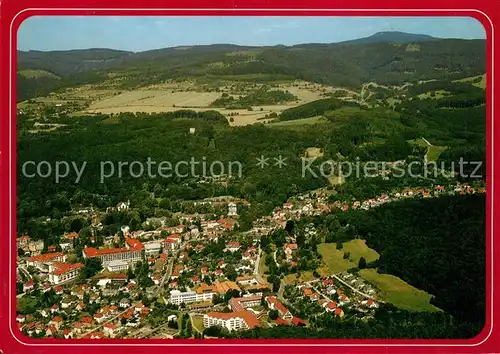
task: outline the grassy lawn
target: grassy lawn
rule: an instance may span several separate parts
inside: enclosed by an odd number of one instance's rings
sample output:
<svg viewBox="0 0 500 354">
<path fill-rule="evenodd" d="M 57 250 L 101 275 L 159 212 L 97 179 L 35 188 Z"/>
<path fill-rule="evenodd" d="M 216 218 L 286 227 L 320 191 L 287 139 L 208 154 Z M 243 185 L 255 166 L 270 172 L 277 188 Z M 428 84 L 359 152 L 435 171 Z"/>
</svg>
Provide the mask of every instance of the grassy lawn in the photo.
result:
<svg viewBox="0 0 500 354">
<path fill-rule="evenodd" d="M 443 146 L 433 146 L 435 145 L 428 147 L 428 151 L 427 158 L 429 162 L 432 161 L 437 161 L 440 155 L 443 151 L 447 149 L 447 147 Z"/>
<path fill-rule="evenodd" d="M 362 278 L 376 286 L 380 290 L 384 300 L 391 303 L 397 307 L 413 311 L 441 311 L 438 308 L 430 304 L 431 295 L 410 285 L 399 278 L 392 275 L 384 274 L 378 274 L 376 270 L 372 269 L 362 269 L 359 273 Z"/>
<path fill-rule="evenodd" d="M 37 309 L 38 305 L 38 301 L 37 298 L 29 295 L 26 295 L 18 299 L 16 299 L 16 307 L 17 311 L 21 312 L 25 311 L 30 312 L 31 309 Z"/>
<path fill-rule="evenodd" d="M 308 281 L 314 280 L 315 278 L 312 272 L 310 271 L 303 271 L 305 272 L 301 272 L 299 277 L 297 277 L 297 273 L 291 274 L 286 275 L 283 279 L 284 284 L 295 284 L 302 283 Z"/>
<path fill-rule="evenodd" d="M 484 89 L 486 88 L 486 75 L 484 74 L 482 75 L 481 75 L 470 77 L 465 78 L 453 81 L 454 82 L 471 82 L 472 84 L 473 85 L 481 88 Z M 475 82 L 480 78 L 482 79 L 478 82 Z"/>
<path fill-rule="evenodd" d="M 336 243 L 323 243 L 318 245 L 318 249 L 322 257 L 325 264 L 330 272 L 331 273 L 339 273 L 347 270 L 351 268 L 357 267 L 357 264 L 347 259 L 343 259 L 344 253 L 342 250 L 336 250 Z"/>
<path fill-rule="evenodd" d="M 440 155 L 443 151 L 447 149 L 447 147 L 445 146 L 436 146 L 434 145 L 430 146 L 422 139 L 414 139 L 416 140 L 411 140 L 407 141 L 411 144 L 414 144 L 420 146 L 425 147 L 428 149 L 427 158 L 429 162 L 433 161 L 437 161 Z"/>
<path fill-rule="evenodd" d="M 428 147 L 428 144 L 422 139 L 415 139 L 413 140 L 408 140 L 408 143 L 424 147 Z"/>
<path fill-rule="evenodd" d="M 341 184 L 345 183 L 345 177 L 342 175 L 337 175 L 334 173 L 329 176 L 328 175 L 328 179 L 331 185 L 333 186 L 337 185 L 341 185 Z"/>
<path fill-rule="evenodd" d="M 310 147 L 306 149 L 305 156 L 303 157 L 308 158 L 322 157 L 324 154 L 321 150 L 321 148 L 315 147 Z"/>
<path fill-rule="evenodd" d="M 203 323 L 203 317 L 199 316 L 191 316 L 192 322 L 193 327 L 197 329 L 199 332 L 203 332 L 204 328 Z"/>
<path fill-rule="evenodd" d="M 431 92 L 428 92 L 417 95 L 418 98 L 423 99 L 428 99 L 426 98 L 435 99 L 439 99 L 444 97 L 448 94 L 450 94 L 450 92 L 449 91 L 441 90 L 431 91 L 436 93 L 434 95 L 433 97 L 431 94 Z"/>
<path fill-rule="evenodd" d="M 380 256 L 376 251 L 368 247 L 365 240 L 357 239 L 347 242 L 343 243 L 343 248 L 344 252 L 350 252 L 350 260 L 357 264 L 360 258 L 364 257 L 367 262 L 371 262 L 377 260 Z"/>
<path fill-rule="evenodd" d="M 268 273 L 268 269 L 269 270 L 265 262 L 266 262 L 266 256 L 265 252 L 262 252 L 261 255 L 259 262 L 259 266 L 258 268 L 259 274 L 263 274 Z"/>
</svg>

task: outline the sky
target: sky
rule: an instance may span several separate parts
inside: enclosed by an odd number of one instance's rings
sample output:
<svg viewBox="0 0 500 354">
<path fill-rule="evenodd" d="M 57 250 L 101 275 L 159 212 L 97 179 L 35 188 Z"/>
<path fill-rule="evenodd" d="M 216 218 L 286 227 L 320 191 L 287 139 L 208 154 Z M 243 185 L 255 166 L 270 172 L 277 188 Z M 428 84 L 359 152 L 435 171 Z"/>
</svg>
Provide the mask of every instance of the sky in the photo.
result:
<svg viewBox="0 0 500 354">
<path fill-rule="evenodd" d="M 485 38 L 485 32 L 479 21 L 466 17 L 235 17 L 215 17 L 117 16 L 33 16 L 22 22 L 18 32 L 18 50 L 62 50 L 96 48 L 110 48 L 137 52 L 146 50 L 184 45 L 223 44 L 256 45 L 291 45 L 303 43 L 331 43 L 365 37 L 381 31 L 398 31 L 430 35 L 442 38 L 462 38 L 466 39 Z"/>
</svg>

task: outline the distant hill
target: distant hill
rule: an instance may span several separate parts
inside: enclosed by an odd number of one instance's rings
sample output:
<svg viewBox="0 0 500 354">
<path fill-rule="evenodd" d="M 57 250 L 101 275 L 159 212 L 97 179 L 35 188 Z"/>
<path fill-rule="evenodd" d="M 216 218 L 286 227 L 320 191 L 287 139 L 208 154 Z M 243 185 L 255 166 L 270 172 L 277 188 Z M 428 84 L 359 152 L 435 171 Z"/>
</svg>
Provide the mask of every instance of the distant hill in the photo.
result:
<svg viewBox="0 0 500 354">
<path fill-rule="evenodd" d="M 409 43 L 422 42 L 435 41 L 440 39 L 429 35 L 420 34 L 416 34 L 394 31 L 385 31 L 383 32 L 378 32 L 368 37 L 351 40 L 347 41 L 339 42 L 339 44 L 359 44 L 382 43 Z"/>
<path fill-rule="evenodd" d="M 109 49 L 97 48 L 84 49 L 61 51 L 18 51 L 18 69 L 39 69 L 51 72 L 57 75 L 67 75 L 73 73 L 92 69 L 98 67 L 107 62 L 113 61 L 133 54 L 133 52 Z"/>
<path fill-rule="evenodd" d="M 396 32 L 381 32 L 369 37 L 346 42 L 325 44 L 313 43 L 290 46 L 244 46 L 229 44 L 220 44 L 173 47 L 146 51 L 136 53 L 109 49 L 97 49 L 43 52 L 38 51 L 18 52 L 18 70 L 41 70 L 58 75 L 61 79 L 20 76 L 18 99 L 27 99 L 45 94 L 55 89 L 87 83 L 96 83 L 109 79 L 109 72 L 120 78 L 120 89 L 136 88 L 164 82 L 169 79 L 197 78 L 201 77 L 224 79 L 254 80 L 257 75 L 260 80 L 298 79 L 345 88 L 358 88 L 364 83 L 373 81 L 385 85 L 396 85 L 423 80 L 454 80 L 484 74 L 486 70 L 485 54 L 486 50 L 485 40 L 440 39 L 425 35 Z"/>
</svg>

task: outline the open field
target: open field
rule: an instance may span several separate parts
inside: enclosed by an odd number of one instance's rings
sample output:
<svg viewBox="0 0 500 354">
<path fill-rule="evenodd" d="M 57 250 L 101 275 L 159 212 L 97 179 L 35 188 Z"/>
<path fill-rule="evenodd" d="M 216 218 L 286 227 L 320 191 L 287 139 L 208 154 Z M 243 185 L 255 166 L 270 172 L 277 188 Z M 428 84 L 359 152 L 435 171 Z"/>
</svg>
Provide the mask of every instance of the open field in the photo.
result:
<svg viewBox="0 0 500 354">
<path fill-rule="evenodd" d="M 284 283 L 287 284 L 297 284 L 313 280 L 315 279 L 312 272 L 310 271 L 304 271 L 299 273 L 301 274 L 297 277 L 298 273 L 290 274 L 286 275 L 283 279 Z"/>
<path fill-rule="evenodd" d="M 327 86 L 295 80 L 272 85 L 272 89 L 278 89 L 288 91 L 298 97 L 298 101 L 284 104 L 266 105 L 253 106 L 251 110 L 216 108 L 210 107 L 211 103 L 222 96 L 222 92 L 226 92 L 237 97 L 242 94 L 249 93 L 258 88 L 262 85 L 251 85 L 247 83 L 219 80 L 219 92 L 210 89 L 212 83 L 197 83 L 192 81 L 180 82 L 169 82 L 153 85 L 143 88 L 126 91 L 112 90 L 104 90 L 87 87 L 83 87 L 66 92 L 66 96 L 74 98 L 81 96 L 89 98 L 92 102 L 85 112 L 90 113 L 99 113 L 108 114 L 124 112 L 142 112 L 151 113 L 170 112 L 182 109 L 190 109 L 198 111 L 215 110 L 228 117 L 231 126 L 241 126 L 258 123 L 267 123 L 273 119 L 265 120 L 266 115 L 273 113 L 279 114 L 284 110 L 290 108 L 322 98 L 323 94 L 333 89 Z M 85 91 L 92 91 L 92 95 L 86 95 Z M 101 95 L 96 94 L 102 91 Z"/>
<path fill-rule="evenodd" d="M 445 146 L 428 145 L 423 139 L 416 139 L 407 141 L 411 144 L 413 144 L 427 148 L 427 158 L 428 162 L 437 161 L 441 153 L 447 149 L 447 147 Z"/>
<path fill-rule="evenodd" d="M 312 158 L 321 157 L 325 154 L 322 151 L 322 149 L 317 147 L 309 147 L 308 149 L 307 147 L 305 154 L 305 158 Z"/>
<path fill-rule="evenodd" d="M 351 268 L 357 267 L 357 264 L 347 259 L 344 259 L 344 251 L 336 249 L 336 243 L 323 243 L 318 245 L 318 249 L 323 259 L 323 261 L 328 268 L 331 273 L 339 273 L 347 270 Z"/>
<path fill-rule="evenodd" d="M 142 106 L 156 107 L 160 108 L 167 107 L 192 107 L 196 108 L 203 107 L 207 107 L 220 96 L 220 93 L 214 92 L 173 92 L 170 90 L 159 90 L 155 91 L 149 90 L 135 90 L 133 91 L 125 92 L 113 97 L 101 100 L 91 105 L 88 110 L 98 110 L 110 108 L 122 108 Z"/>
<path fill-rule="evenodd" d="M 415 311 L 441 311 L 430 303 L 431 295 L 410 285 L 399 278 L 392 275 L 384 274 L 380 274 L 374 269 L 364 269 L 359 272 L 360 276 L 377 287 L 382 293 L 383 298 L 397 307 L 404 309 Z"/>
<path fill-rule="evenodd" d="M 328 179 L 331 185 L 333 186 L 340 185 L 344 183 L 345 183 L 345 177 L 341 175 L 342 176 L 338 176 L 332 175 L 333 176 L 329 176 Z"/>
<path fill-rule="evenodd" d="M 38 69 L 25 69 L 23 70 L 17 71 L 20 75 L 26 78 L 35 78 L 48 77 L 56 79 L 60 79 L 60 77 L 50 72 L 44 70 Z"/>
<path fill-rule="evenodd" d="M 427 98 L 434 99 L 440 99 L 446 96 L 447 95 L 452 94 L 448 91 L 442 90 L 438 90 L 434 91 L 423 93 L 416 96 L 420 99 L 429 99 Z"/>
<path fill-rule="evenodd" d="M 198 332 L 203 332 L 204 328 L 203 323 L 203 317 L 199 316 L 191 316 L 192 323 L 193 327 L 193 329 L 200 331 Z"/>
<path fill-rule="evenodd" d="M 484 89 L 486 88 L 486 74 L 482 74 L 484 75 L 481 75 L 470 77 L 465 78 L 453 81 L 454 82 L 471 82 L 472 84 L 473 85 L 481 88 Z M 479 81 L 478 80 L 480 78 L 481 78 Z M 478 81 L 479 82 L 476 82 L 474 81 Z"/>
<path fill-rule="evenodd" d="M 429 162 L 433 161 L 437 161 L 440 155 L 443 151 L 447 149 L 447 147 L 443 146 L 433 146 L 435 145 L 428 147 L 427 159 Z"/>
<path fill-rule="evenodd" d="M 344 252 L 349 252 L 350 254 L 349 259 L 357 264 L 362 256 L 367 262 L 371 262 L 377 260 L 380 256 L 376 251 L 368 247 L 365 240 L 357 239 L 342 243 Z"/>
</svg>

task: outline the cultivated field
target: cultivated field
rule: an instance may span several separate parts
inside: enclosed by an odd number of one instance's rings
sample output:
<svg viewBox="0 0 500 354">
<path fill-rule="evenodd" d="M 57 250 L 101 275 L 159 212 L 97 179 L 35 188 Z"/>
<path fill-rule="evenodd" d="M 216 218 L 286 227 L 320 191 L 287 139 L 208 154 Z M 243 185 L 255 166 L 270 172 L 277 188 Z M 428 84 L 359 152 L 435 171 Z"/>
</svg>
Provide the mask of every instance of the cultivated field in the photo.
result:
<svg viewBox="0 0 500 354">
<path fill-rule="evenodd" d="M 330 92 L 335 89 L 327 86 L 300 81 L 292 81 L 276 84 L 271 84 L 271 88 L 288 91 L 298 97 L 298 102 L 282 104 L 253 106 L 252 110 L 215 108 L 210 107 L 211 103 L 220 98 L 223 92 L 229 93 L 236 98 L 242 94 L 246 94 L 258 89 L 263 85 L 243 82 L 218 81 L 217 91 L 213 89 L 214 83 L 197 83 L 190 80 L 185 82 L 170 82 L 122 92 L 118 90 L 103 90 L 96 88 L 85 87 L 76 92 L 70 93 L 73 97 L 79 94 L 85 96 L 84 91 L 93 91 L 92 96 L 86 96 L 93 100 L 86 110 L 87 113 L 100 113 L 107 114 L 125 112 L 141 112 L 152 113 L 169 112 L 184 109 L 190 109 L 198 111 L 215 110 L 228 117 L 231 126 L 240 126 L 258 123 L 268 123 L 273 119 L 265 119 L 266 115 L 273 113 L 279 114 L 284 110 L 316 100 L 321 99 L 326 92 Z M 103 95 L 97 96 L 98 91 L 103 91 Z"/>
<path fill-rule="evenodd" d="M 374 269 L 364 269 L 359 272 L 360 276 L 378 288 L 382 293 L 383 298 L 397 307 L 414 311 L 441 311 L 439 309 L 430 303 L 431 295 L 410 285 L 399 278 L 392 275 L 384 274 L 380 274 Z"/>
</svg>

